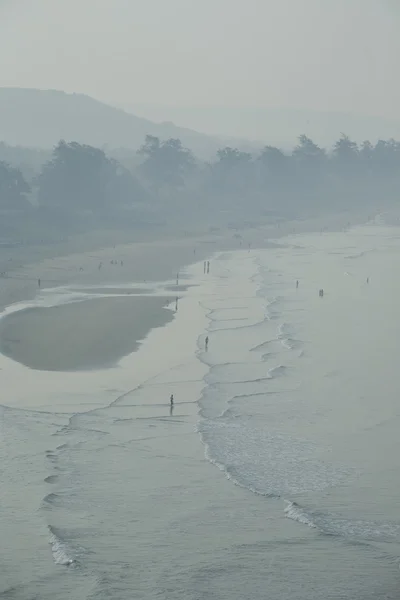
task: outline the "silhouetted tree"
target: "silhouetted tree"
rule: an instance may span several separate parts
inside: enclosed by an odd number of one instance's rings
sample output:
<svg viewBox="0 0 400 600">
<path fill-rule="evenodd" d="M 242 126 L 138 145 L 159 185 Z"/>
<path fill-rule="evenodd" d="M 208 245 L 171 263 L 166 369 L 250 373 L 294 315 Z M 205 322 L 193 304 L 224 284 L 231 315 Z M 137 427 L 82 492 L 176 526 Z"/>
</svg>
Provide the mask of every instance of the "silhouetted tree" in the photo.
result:
<svg viewBox="0 0 400 600">
<path fill-rule="evenodd" d="M 353 141 L 346 135 L 342 134 L 340 138 L 334 145 L 333 152 L 333 156 L 337 162 L 341 167 L 348 168 L 356 165 L 358 161 L 359 155 L 359 151 L 357 143 Z"/>
<path fill-rule="evenodd" d="M 165 186 L 172 187 L 181 187 L 185 184 L 185 179 L 193 170 L 195 166 L 195 160 L 192 152 L 183 146 L 180 140 L 171 138 L 165 141 L 161 141 L 158 137 L 147 135 L 144 143 L 137 153 L 145 157 L 141 169 L 148 182 L 157 190 Z"/>
<path fill-rule="evenodd" d="M 81 145 L 75 142 L 68 143 L 61 141 L 54 149 L 52 159 L 45 164 L 38 179 L 38 202 L 43 206 L 68 208 L 73 210 L 80 209 L 100 209 L 112 204 L 131 201 L 139 191 L 139 186 L 131 174 L 114 160 L 107 157 L 102 150 L 86 145 Z"/>
<path fill-rule="evenodd" d="M 5 209 L 17 209 L 19 210 L 29 208 L 30 204 L 26 196 L 30 192 L 30 188 L 19 169 L 12 167 L 4 162 L 0 162 L 0 208 Z"/>
<path fill-rule="evenodd" d="M 366 141 L 362 142 L 361 147 L 359 153 L 361 164 L 369 169 L 372 167 L 374 148 L 370 141 L 368 140 L 364 140 Z"/>
<path fill-rule="evenodd" d="M 400 166 L 400 144 L 393 139 L 387 141 L 383 140 L 379 140 L 376 144 L 373 150 L 373 158 L 374 170 L 378 173 L 386 175 L 394 172 L 398 170 Z"/>
<path fill-rule="evenodd" d="M 321 148 L 308 137 L 304 134 L 299 136 L 299 142 L 293 151 L 292 156 L 296 163 L 298 164 L 299 168 L 309 173 L 320 171 L 326 166 L 327 156 L 325 149 Z"/>
<path fill-rule="evenodd" d="M 235 194 L 243 194 L 246 189 L 249 189 L 254 172 L 251 153 L 241 151 L 236 148 L 226 147 L 217 151 L 217 160 L 209 165 L 210 167 L 209 175 L 210 175 L 209 183 L 216 191 Z"/>
<path fill-rule="evenodd" d="M 278 148 L 271 146 L 265 146 L 258 159 L 260 170 L 261 183 L 266 185 L 275 187 L 280 185 L 284 185 L 288 183 L 288 179 L 291 175 L 291 162 L 290 157 L 285 154 Z"/>
</svg>

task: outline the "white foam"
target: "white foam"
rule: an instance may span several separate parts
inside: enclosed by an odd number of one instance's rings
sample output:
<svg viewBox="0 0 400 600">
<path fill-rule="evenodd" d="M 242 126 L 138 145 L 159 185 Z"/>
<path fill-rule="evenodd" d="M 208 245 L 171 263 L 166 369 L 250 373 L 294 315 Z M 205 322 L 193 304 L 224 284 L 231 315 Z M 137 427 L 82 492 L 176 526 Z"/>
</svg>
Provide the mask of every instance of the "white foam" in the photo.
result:
<svg viewBox="0 0 400 600">
<path fill-rule="evenodd" d="M 66 546 L 57 536 L 53 531 L 51 534 L 49 544 L 50 542 L 54 562 L 58 565 L 67 566 L 71 566 L 75 563 L 75 559 L 70 555 Z"/>
<path fill-rule="evenodd" d="M 311 519 L 309 515 L 295 503 L 288 501 L 286 507 L 284 511 L 287 517 L 298 522 L 306 525 L 312 528 L 316 528 L 315 523 Z"/>
</svg>

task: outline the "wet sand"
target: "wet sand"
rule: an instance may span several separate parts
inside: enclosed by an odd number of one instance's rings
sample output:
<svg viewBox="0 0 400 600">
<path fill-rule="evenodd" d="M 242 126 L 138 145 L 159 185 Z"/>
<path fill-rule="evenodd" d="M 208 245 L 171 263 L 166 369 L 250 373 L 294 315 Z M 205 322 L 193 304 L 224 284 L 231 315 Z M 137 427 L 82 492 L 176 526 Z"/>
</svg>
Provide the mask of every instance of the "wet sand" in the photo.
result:
<svg viewBox="0 0 400 600">
<path fill-rule="evenodd" d="M 271 239 L 277 239 L 293 231 L 337 230 L 346 226 L 350 220 L 362 221 L 363 215 L 342 214 L 297 222 L 289 222 L 244 230 L 239 233 L 235 230 L 226 230 L 195 237 L 186 236 L 181 232 L 176 239 L 131 243 L 60 256 L 49 256 L 37 262 L 21 264 L 23 256 L 7 261 L 6 277 L 0 277 L 0 309 L 20 301 L 32 299 L 44 289 L 68 285 L 97 294 L 115 295 L 115 298 L 104 298 L 50 308 L 38 308 L 20 312 L 3 320 L 0 327 L 0 350 L 7 356 L 33 369 L 52 371 L 84 370 L 111 366 L 137 348 L 138 342 L 154 327 L 158 327 L 172 318 L 172 314 L 162 308 L 168 300 L 159 298 L 143 299 L 133 294 L 146 293 L 146 288 L 151 282 L 164 281 L 165 295 L 180 294 L 186 290 L 183 266 L 208 259 L 217 251 L 268 247 Z M 51 247 L 41 247 L 41 256 L 54 251 Z M 213 264 L 211 263 L 209 276 L 213 276 Z M 179 286 L 174 285 L 179 272 Z M 39 277 L 41 288 L 37 287 Z M 137 287 L 131 287 L 134 281 Z"/>
<path fill-rule="evenodd" d="M 170 280 L 175 283 L 177 273 L 186 265 L 207 259 L 219 250 L 228 250 L 267 247 L 270 239 L 275 239 L 294 233 L 317 231 L 338 231 L 351 224 L 365 222 L 373 211 L 366 208 L 355 213 L 344 213 L 296 221 L 287 221 L 280 223 L 261 224 L 256 228 L 228 228 L 212 232 L 194 233 L 179 231 L 173 233 L 160 231 L 156 240 L 157 232 L 147 233 L 148 241 L 143 241 L 145 233 L 136 241 L 126 242 L 127 234 L 107 233 L 76 238 L 58 245 L 41 245 L 2 249 L 0 260 L 0 273 L 6 273 L 0 279 L 0 309 L 20 301 L 33 299 L 39 291 L 37 279 L 41 279 L 41 289 L 69 284 L 76 284 L 102 287 L 106 284 Z"/>
<path fill-rule="evenodd" d="M 150 329 L 162 326 L 173 318 L 173 312 L 165 308 L 170 299 L 164 297 L 131 296 L 127 297 L 100 298 L 56 306 L 32 308 L 10 314 L 0 321 L 0 348 L 2 353 L 27 367 L 44 371 L 58 371 L 83 370 L 113 366 L 121 358 L 135 351 Z"/>
</svg>

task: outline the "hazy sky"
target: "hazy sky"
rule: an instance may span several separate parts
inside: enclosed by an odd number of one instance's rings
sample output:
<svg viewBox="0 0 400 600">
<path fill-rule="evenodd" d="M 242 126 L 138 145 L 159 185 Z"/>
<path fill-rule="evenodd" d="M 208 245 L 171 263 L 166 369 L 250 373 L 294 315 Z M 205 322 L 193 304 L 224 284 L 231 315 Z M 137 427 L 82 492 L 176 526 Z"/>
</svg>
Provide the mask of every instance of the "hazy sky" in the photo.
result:
<svg viewBox="0 0 400 600">
<path fill-rule="evenodd" d="M 125 104 L 146 103 L 179 106 L 205 106 L 288 107 L 351 111 L 400 118 L 400 80 L 399 76 L 400 40 L 400 0 L 31 0 L 0 0 L 0 86 L 52 88 L 86 93 L 101 99 Z"/>
</svg>

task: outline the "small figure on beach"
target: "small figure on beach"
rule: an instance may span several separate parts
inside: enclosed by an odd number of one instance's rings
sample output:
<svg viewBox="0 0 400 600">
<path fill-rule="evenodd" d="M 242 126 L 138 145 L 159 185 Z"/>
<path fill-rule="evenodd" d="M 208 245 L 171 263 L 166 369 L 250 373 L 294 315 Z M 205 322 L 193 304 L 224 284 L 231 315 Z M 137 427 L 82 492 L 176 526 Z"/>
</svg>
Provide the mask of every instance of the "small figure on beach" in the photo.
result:
<svg viewBox="0 0 400 600">
<path fill-rule="evenodd" d="M 367 277 L 366 282 L 368 285 L 369 283 L 369 277 Z"/>
<path fill-rule="evenodd" d="M 175 310 L 176 312 L 178 309 L 178 297 L 176 297 Z"/>
<path fill-rule="evenodd" d="M 174 405 L 174 396 L 175 395 L 171 394 L 170 399 L 170 406 L 173 407 Z"/>
<path fill-rule="evenodd" d="M 206 261 L 204 261 L 204 275 L 206 272 Z"/>
<path fill-rule="evenodd" d="M 324 296 L 324 291 L 325 290 L 321 289 L 319 291 L 319 296 L 322 297 Z"/>
<path fill-rule="evenodd" d="M 210 267 L 210 263 L 211 262 L 207 261 L 207 275 L 209 273 Z"/>
<path fill-rule="evenodd" d="M 42 279 L 38 278 L 38 285 L 39 289 L 41 286 L 41 280 Z"/>
<path fill-rule="evenodd" d="M 299 286 L 299 280 L 296 280 L 296 290 Z"/>
<path fill-rule="evenodd" d="M 210 337 L 206 336 L 205 341 L 205 349 L 207 352 L 208 348 L 209 338 Z"/>
</svg>

